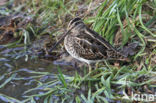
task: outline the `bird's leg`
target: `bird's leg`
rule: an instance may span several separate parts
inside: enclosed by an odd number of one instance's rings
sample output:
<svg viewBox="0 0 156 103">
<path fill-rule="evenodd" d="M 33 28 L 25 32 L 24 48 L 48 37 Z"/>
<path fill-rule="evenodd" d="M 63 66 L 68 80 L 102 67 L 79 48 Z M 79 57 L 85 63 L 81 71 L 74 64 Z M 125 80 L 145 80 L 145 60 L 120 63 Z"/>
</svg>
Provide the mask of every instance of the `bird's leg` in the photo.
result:
<svg viewBox="0 0 156 103">
<path fill-rule="evenodd" d="M 99 62 L 96 62 L 95 66 L 96 70 L 99 66 L 99 64 L 98 66 Z"/>
<path fill-rule="evenodd" d="M 89 64 L 88 63 L 89 68 L 89 72 L 90 74 L 92 70 L 92 66 Z"/>
<path fill-rule="evenodd" d="M 46 54 L 46 56 L 49 55 L 48 51 L 46 46 L 45 45 L 44 50 Z"/>
</svg>

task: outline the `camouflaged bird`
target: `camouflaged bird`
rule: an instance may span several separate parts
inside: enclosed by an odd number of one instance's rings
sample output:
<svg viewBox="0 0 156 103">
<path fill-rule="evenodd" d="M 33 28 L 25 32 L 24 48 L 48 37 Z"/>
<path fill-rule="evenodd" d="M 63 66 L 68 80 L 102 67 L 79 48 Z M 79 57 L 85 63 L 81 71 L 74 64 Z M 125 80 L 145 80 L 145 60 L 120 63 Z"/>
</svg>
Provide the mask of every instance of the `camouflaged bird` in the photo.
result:
<svg viewBox="0 0 156 103">
<path fill-rule="evenodd" d="M 118 51 L 108 42 L 101 36 L 96 32 L 90 29 L 85 25 L 81 19 L 82 18 L 75 18 L 69 22 L 67 30 L 67 34 L 66 32 L 63 37 L 58 41 L 60 42 L 64 37 L 64 44 L 65 48 L 70 55 L 75 58 L 79 60 L 88 64 L 89 66 L 89 71 L 91 71 L 91 67 L 90 65 L 91 63 L 95 63 L 100 61 L 114 59 L 123 59 L 125 58 L 123 54 Z"/>
</svg>

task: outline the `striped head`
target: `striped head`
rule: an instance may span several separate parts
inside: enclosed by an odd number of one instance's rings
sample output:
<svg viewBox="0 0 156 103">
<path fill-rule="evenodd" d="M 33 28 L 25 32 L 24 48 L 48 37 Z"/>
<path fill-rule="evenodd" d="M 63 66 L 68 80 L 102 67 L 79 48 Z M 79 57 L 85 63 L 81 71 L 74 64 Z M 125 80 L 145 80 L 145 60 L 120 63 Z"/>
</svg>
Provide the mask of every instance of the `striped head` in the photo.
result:
<svg viewBox="0 0 156 103">
<path fill-rule="evenodd" d="M 72 19 L 69 23 L 67 29 L 68 30 L 72 29 L 72 31 L 75 30 L 73 31 L 78 30 L 82 27 L 84 27 L 85 24 L 83 22 L 81 18 L 75 17 L 77 18 Z"/>
<path fill-rule="evenodd" d="M 55 47 L 60 43 L 62 42 L 65 37 L 69 34 L 76 35 L 80 34 L 78 33 L 80 29 L 84 27 L 85 25 L 81 19 L 82 18 L 77 18 L 79 17 L 72 19 L 69 23 L 67 28 L 67 32 L 65 33 L 64 34 L 58 41 L 49 51 L 52 52 Z M 70 33 L 71 32 L 73 33 Z"/>
</svg>

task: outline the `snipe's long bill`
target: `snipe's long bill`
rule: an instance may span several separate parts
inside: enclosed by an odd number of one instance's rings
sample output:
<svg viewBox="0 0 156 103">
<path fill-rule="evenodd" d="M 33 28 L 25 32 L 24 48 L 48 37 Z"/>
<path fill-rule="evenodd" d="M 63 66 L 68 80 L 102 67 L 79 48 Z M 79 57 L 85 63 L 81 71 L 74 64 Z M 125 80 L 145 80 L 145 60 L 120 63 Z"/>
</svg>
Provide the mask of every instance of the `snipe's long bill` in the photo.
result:
<svg viewBox="0 0 156 103">
<path fill-rule="evenodd" d="M 62 42 L 63 42 L 63 40 L 66 36 L 71 30 L 73 28 L 70 28 L 66 33 L 62 35 L 62 37 L 58 40 L 59 41 L 55 43 L 53 47 L 48 51 L 51 52 Z"/>
</svg>

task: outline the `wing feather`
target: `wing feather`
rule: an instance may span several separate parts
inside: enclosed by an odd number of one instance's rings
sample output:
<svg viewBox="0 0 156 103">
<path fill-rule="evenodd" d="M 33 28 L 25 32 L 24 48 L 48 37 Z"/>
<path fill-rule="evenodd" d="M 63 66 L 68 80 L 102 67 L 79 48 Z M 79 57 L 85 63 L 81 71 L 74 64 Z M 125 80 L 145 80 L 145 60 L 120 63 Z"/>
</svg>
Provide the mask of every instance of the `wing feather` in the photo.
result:
<svg viewBox="0 0 156 103">
<path fill-rule="evenodd" d="M 74 49 L 79 48 L 77 51 L 80 57 L 83 57 L 84 59 L 93 60 L 99 60 L 105 58 L 106 58 L 107 54 L 108 53 L 104 50 L 107 49 L 102 47 L 104 46 L 100 45 L 98 45 L 95 41 L 94 43 L 94 39 L 92 42 L 91 38 L 87 37 L 87 36 L 85 37 L 81 35 L 77 35 L 79 36 L 72 38 L 75 40 L 75 44 L 74 44 L 76 48 Z"/>
<path fill-rule="evenodd" d="M 104 46 L 108 49 L 110 50 L 111 49 L 113 51 L 118 52 L 111 44 L 102 37 L 96 32 L 87 27 L 86 28 L 85 30 L 84 28 L 84 32 L 86 32 L 86 34 L 90 35 L 90 36 L 98 41 Z"/>
</svg>

